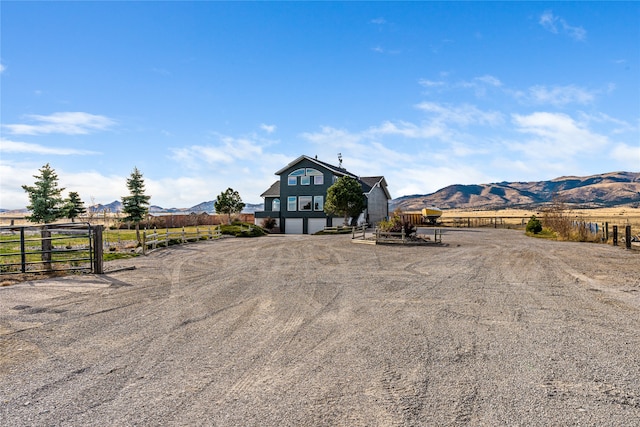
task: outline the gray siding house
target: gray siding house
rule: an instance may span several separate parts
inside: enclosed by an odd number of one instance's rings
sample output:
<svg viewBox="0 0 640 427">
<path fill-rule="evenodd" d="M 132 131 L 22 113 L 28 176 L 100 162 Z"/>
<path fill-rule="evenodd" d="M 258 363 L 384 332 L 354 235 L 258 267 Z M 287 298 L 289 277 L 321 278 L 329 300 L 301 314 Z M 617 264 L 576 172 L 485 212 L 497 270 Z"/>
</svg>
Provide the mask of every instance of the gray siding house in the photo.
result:
<svg viewBox="0 0 640 427">
<path fill-rule="evenodd" d="M 358 219 L 359 223 L 375 224 L 389 216 L 388 204 L 391 198 L 387 188 L 387 184 L 383 176 L 371 177 L 360 177 L 340 167 L 326 163 L 314 158 L 302 155 L 275 173 L 280 178 L 260 195 L 264 200 L 264 211 L 255 212 L 255 224 L 260 225 L 264 219 L 269 217 L 274 219 L 281 232 L 289 234 L 312 234 L 321 230 L 326 226 L 332 226 L 341 225 L 345 219 L 341 217 L 327 217 L 323 210 L 328 188 L 342 176 L 349 176 L 355 179 L 361 184 L 366 201 L 366 207 Z"/>
</svg>

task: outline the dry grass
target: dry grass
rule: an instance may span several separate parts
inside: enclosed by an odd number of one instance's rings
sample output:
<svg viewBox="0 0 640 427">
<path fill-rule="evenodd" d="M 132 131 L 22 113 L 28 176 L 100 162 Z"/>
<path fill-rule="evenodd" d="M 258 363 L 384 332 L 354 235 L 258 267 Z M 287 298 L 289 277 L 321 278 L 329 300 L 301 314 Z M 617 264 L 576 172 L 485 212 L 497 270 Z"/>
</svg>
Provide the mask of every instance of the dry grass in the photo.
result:
<svg viewBox="0 0 640 427">
<path fill-rule="evenodd" d="M 577 221 L 591 222 L 600 224 L 608 222 L 610 226 L 616 225 L 621 226 L 631 225 L 632 229 L 640 231 L 640 208 L 621 207 L 617 208 L 577 209 L 571 209 L 567 210 L 567 215 Z M 523 219 L 527 219 L 534 215 L 541 218 L 544 214 L 542 209 L 538 210 L 505 209 L 490 211 L 478 210 L 451 209 L 443 211 L 442 220 L 446 223 L 456 218 L 482 218 L 487 219 L 496 218 L 500 218 L 507 224 L 520 224 Z"/>
</svg>

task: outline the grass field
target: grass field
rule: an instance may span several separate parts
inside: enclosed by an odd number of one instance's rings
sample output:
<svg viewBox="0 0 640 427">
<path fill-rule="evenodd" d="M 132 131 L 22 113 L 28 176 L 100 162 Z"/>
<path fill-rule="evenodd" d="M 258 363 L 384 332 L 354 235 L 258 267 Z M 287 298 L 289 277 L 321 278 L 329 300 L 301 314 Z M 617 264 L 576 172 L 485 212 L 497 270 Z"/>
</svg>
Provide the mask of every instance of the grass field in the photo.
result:
<svg viewBox="0 0 640 427">
<path fill-rule="evenodd" d="M 574 209 L 568 210 L 566 214 L 570 217 L 575 217 L 576 221 L 592 222 L 600 224 L 607 223 L 611 226 L 615 225 L 622 226 L 631 225 L 636 234 L 640 231 L 640 208 L 619 207 L 621 208 Z M 481 210 L 472 210 L 452 209 L 450 210 L 444 210 L 441 219 L 445 225 L 452 223 L 456 219 L 464 219 L 468 218 L 477 219 L 485 219 L 500 218 L 504 223 L 516 226 L 526 222 L 533 214 L 542 219 L 545 213 L 541 210 L 530 210 L 506 209 L 489 211 Z"/>
</svg>

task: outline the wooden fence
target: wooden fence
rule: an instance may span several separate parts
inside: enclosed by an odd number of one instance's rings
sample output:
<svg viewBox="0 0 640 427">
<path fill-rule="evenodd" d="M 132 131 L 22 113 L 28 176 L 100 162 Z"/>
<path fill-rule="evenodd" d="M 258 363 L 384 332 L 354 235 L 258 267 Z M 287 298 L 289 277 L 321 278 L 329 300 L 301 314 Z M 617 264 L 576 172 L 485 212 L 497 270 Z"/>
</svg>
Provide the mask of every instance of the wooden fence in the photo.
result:
<svg viewBox="0 0 640 427">
<path fill-rule="evenodd" d="M 219 225 L 215 227 L 209 227 L 205 229 L 196 228 L 195 231 L 186 229 L 183 226 L 181 231 L 171 231 L 167 228 L 165 232 L 159 232 L 154 228 L 153 232 L 143 231 L 142 246 L 142 250 L 145 255 L 149 250 L 154 250 L 160 247 L 167 247 L 173 244 L 184 244 L 189 242 L 193 242 L 201 240 L 216 239 L 221 237 L 221 229 Z"/>
</svg>

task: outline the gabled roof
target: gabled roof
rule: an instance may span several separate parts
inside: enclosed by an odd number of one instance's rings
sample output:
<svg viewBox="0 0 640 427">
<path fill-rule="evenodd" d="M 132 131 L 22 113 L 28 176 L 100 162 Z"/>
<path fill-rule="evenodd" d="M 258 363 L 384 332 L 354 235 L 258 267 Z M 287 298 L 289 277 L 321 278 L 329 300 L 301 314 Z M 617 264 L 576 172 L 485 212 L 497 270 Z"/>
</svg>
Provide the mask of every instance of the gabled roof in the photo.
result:
<svg viewBox="0 0 640 427">
<path fill-rule="evenodd" d="M 383 190 L 387 198 L 391 199 L 390 193 L 388 192 L 386 180 L 383 176 L 376 176 L 372 177 L 362 177 L 359 179 L 363 188 L 363 192 L 366 194 L 370 193 L 372 189 L 378 186 Z"/>
<path fill-rule="evenodd" d="M 302 155 L 281 169 L 274 173 L 278 176 L 286 170 L 294 166 L 298 163 L 305 159 L 322 167 L 329 170 L 334 174 L 343 176 L 346 175 L 358 179 L 358 176 L 354 174 L 347 171 L 346 169 L 338 167 L 311 157 L 304 155 Z"/>
<path fill-rule="evenodd" d="M 307 160 L 329 170 L 336 175 L 341 176 L 349 176 L 355 179 L 361 184 L 364 194 L 368 194 L 377 186 L 382 189 L 389 200 L 392 198 L 389 192 L 388 192 L 386 180 L 383 176 L 365 177 L 360 177 L 344 169 L 305 155 L 302 155 L 274 174 L 279 175 L 286 170 L 294 166 L 303 160 Z M 280 181 L 278 180 L 271 185 L 267 190 L 259 196 L 263 198 L 268 197 L 280 197 Z"/>
<path fill-rule="evenodd" d="M 260 195 L 260 197 L 279 197 L 280 195 L 280 181 L 278 180 L 273 183 L 267 190 Z"/>
</svg>

